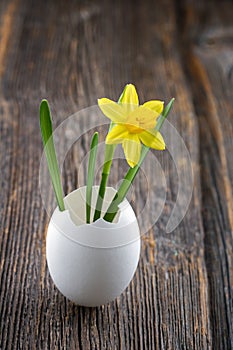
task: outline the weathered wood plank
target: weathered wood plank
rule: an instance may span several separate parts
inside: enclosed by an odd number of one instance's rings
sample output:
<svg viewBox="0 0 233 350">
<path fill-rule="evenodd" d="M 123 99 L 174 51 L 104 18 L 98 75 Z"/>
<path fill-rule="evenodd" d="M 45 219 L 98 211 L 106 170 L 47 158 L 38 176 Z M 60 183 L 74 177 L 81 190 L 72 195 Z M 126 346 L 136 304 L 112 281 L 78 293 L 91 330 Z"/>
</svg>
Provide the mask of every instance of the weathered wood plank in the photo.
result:
<svg viewBox="0 0 233 350">
<path fill-rule="evenodd" d="M 213 343 L 215 349 L 228 349 L 233 348 L 233 262 L 232 252 L 233 248 L 233 167 L 232 156 L 233 146 L 232 142 L 233 134 L 233 126 L 232 113 L 233 109 L 232 98 L 233 85 L 231 73 L 233 65 L 233 33 L 232 20 L 233 6 L 231 2 L 225 1 L 221 3 L 221 12 L 216 1 L 208 4 L 200 3 L 198 7 L 195 1 L 188 6 L 184 5 L 182 9 L 184 16 L 189 21 L 184 21 L 182 29 L 183 34 L 182 38 L 185 48 L 183 50 L 184 60 L 190 79 L 193 92 L 195 110 L 198 116 L 200 128 L 200 144 L 201 154 L 203 223 L 205 231 L 205 255 L 209 284 L 210 311 L 212 328 Z M 199 18 L 206 18 L 205 23 L 201 22 Z"/>
<path fill-rule="evenodd" d="M 230 80 L 224 80 L 222 89 L 218 89 L 218 81 L 226 76 L 219 69 L 217 75 L 213 74 L 217 57 L 229 57 L 223 53 L 229 48 L 226 34 L 221 56 L 209 57 L 205 45 L 198 43 L 193 52 L 193 45 L 202 28 L 201 24 L 206 10 L 204 5 L 195 6 L 188 4 L 177 8 L 175 2 L 171 0 L 157 2 L 155 7 L 153 1 L 121 2 L 52 1 L 36 2 L 19 0 L 1 3 L 0 31 L 3 42 L 0 52 L 1 72 L 1 143 L 0 164 L 2 171 L 2 185 L 0 214 L 3 233 L 0 237 L 1 266 L 0 311 L 0 349 L 7 349 L 187 349 L 229 349 L 232 332 L 232 244 L 231 209 L 232 165 L 229 156 L 231 150 L 232 122 L 230 118 Z M 195 181 L 194 192 L 189 211 L 181 225 L 171 235 L 165 234 L 165 225 L 175 201 L 177 185 L 176 170 L 168 154 L 159 158 L 168 182 L 167 201 L 161 220 L 143 239 L 141 259 L 135 278 L 127 290 L 114 303 L 94 309 L 78 307 L 66 300 L 55 288 L 48 273 L 45 258 L 45 238 L 48 219 L 41 203 L 38 185 L 38 174 L 41 151 L 38 120 L 38 106 L 41 98 L 46 97 L 51 103 L 56 126 L 69 115 L 84 107 L 95 104 L 98 97 L 107 96 L 116 99 L 124 84 L 130 81 L 134 82 L 141 93 L 140 100 L 175 96 L 177 101 L 171 120 L 184 138 L 192 158 Z M 75 145 L 65 161 L 64 188 L 67 193 L 76 187 L 78 165 L 88 146 L 88 139 L 86 135 L 81 150 Z M 134 197 L 134 208 L 139 211 L 145 188 L 137 178 Z M 115 161 L 112 183 L 116 182 L 121 171 Z M 224 66 L 227 77 L 231 77 L 231 65 L 226 58 Z M 214 4 L 211 8 L 212 19 L 218 14 L 218 8 Z M 199 141 L 201 149 L 201 185 L 199 170 Z M 225 33 L 229 33 L 228 26 L 221 20 L 218 28 L 226 28 Z M 208 112 L 211 103 L 214 120 L 214 124 Z M 191 67 L 183 63 L 187 56 L 191 63 Z M 187 50 L 182 50 L 182 39 L 187 45 Z M 223 175 L 218 167 L 219 161 L 223 166 Z M 201 198 L 204 206 L 203 218 L 201 211 Z M 185 23 L 178 24 L 182 14 Z M 81 172 L 79 180 L 83 181 L 85 174 Z M 228 18 L 227 9 L 221 17 Z M 47 199 L 52 204 L 52 192 Z M 198 140 L 198 122 L 201 132 Z M 209 84 L 216 88 L 208 91 Z M 219 180 L 225 175 L 225 183 Z M 186 32 L 183 37 L 181 31 L 185 28 Z M 193 103 L 193 98 L 202 104 Z M 189 82 L 190 75 L 195 84 Z M 222 119 L 222 105 L 225 113 Z M 202 218 L 204 224 L 205 236 L 202 226 Z"/>
</svg>

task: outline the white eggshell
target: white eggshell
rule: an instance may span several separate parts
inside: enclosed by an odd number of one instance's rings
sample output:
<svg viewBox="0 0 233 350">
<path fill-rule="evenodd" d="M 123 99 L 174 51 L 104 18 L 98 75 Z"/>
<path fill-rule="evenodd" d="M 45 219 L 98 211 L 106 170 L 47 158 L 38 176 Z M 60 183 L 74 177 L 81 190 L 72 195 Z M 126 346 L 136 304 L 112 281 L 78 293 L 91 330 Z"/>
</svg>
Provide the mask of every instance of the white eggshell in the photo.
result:
<svg viewBox="0 0 233 350">
<path fill-rule="evenodd" d="M 110 223 L 105 221 L 101 218 L 95 222 L 90 224 L 85 224 L 85 196 L 86 188 L 82 187 L 70 193 L 64 200 L 66 209 L 63 213 L 56 208 L 49 223 L 46 242 L 46 252 L 47 262 L 50 274 L 55 284 L 62 294 L 75 303 L 84 306 L 98 306 L 113 300 L 123 292 L 130 282 L 136 270 L 138 264 L 140 252 L 140 233 L 136 217 L 132 208 L 126 200 L 120 205 L 120 211 L 115 223 Z M 116 191 L 111 188 L 107 188 L 103 208 L 104 213 Z M 93 216 L 98 190 L 97 186 L 93 187 L 92 203 L 94 203 L 91 215 Z"/>
</svg>

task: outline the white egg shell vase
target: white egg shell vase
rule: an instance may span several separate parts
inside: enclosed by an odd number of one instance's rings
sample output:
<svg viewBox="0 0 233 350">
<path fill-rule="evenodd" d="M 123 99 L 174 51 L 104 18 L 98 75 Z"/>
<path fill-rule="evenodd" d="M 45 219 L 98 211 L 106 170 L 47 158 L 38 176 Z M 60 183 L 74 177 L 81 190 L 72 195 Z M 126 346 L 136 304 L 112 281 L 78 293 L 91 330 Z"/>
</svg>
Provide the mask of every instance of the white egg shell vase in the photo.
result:
<svg viewBox="0 0 233 350">
<path fill-rule="evenodd" d="M 102 305 L 113 300 L 122 293 L 129 284 L 132 279 L 137 267 L 139 259 L 141 242 L 139 229 L 136 217 L 132 208 L 126 199 L 121 203 L 119 213 L 114 223 L 110 223 L 105 221 L 101 218 L 90 224 L 85 224 L 85 203 L 86 187 L 82 187 L 68 194 L 64 199 L 66 211 L 61 212 L 57 207 L 51 218 L 48 228 L 46 243 L 46 254 L 47 262 L 50 274 L 56 286 L 63 295 L 76 304 L 90 307 Z M 104 213 L 116 191 L 112 188 L 108 187 L 106 190 L 105 200 L 103 204 L 103 211 Z M 93 186 L 91 218 L 92 218 L 98 192 L 98 186 Z"/>
</svg>

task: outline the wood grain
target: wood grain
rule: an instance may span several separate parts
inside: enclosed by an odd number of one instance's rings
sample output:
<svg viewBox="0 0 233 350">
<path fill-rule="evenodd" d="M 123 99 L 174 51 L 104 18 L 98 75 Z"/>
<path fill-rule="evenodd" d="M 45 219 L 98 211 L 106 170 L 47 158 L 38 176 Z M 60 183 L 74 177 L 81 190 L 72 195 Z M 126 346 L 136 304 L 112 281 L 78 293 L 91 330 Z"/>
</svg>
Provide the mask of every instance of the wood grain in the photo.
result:
<svg viewBox="0 0 233 350">
<path fill-rule="evenodd" d="M 196 349 L 233 349 L 233 261 L 232 257 L 233 245 L 233 170 L 232 153 L 233 149 L 232 76 L 232 18 L 233 6 L 230 1 L 221 1 L 221 11 L 217 1 L 137 1 L 52 1 L 8 0 L 0 3 L 0 133 L 1 198 L 0 203 L 1 231 L 0 242 L 0 349 Z M 64 298 L 54 286 L 48 273 L 45 256 L 46 229 L 49 221 L 43 206 L 38 185 L 38 177 L 42 146 L 39 133 L 38 109 L 41 98 L 50 100 L 55 126 L 78 110 L 96 103 L 96 99 L 105 96 L 116 100 L 126 82 L 132 82 L 138 87 L 141 101 L 157 98 L 169 100 L 174 95 L 176 104 L 170 120 L 182 136 L 190 152 L 194 176 L 194 190 L 188 213 L 173 233 L 167 234 L 165 228 L 175 202 L 178 184 L 176 170 L 168 152 L 158 157 L 167 180 L 167 198 L 163 214 L 156 224 L 143 238 L 140 262 L 133 281 L 123 294 L 112 303 L 96 308 L 77 307 Z M 85 180 L 85 170 L 78 175 L 78 166 L 87 151 L 90 138 L 88 134 L 70 150 L 65 161 L 63 177 L 65 194 L 69 192 Z M 136 181 L 133 203 L 136 212 L 140 211 L 146 188 L 142 172 Z M 124 172 L 125 166 L 122 162 L 114 162 L 111 184 L 115 185 Z M 53 192 L 48 193 L 48 204 L 53 204 Z M 148 179 L 154 177 L 148 168 Z M 59 145 L 64 148 L 66 139 Z"/>
</svg>

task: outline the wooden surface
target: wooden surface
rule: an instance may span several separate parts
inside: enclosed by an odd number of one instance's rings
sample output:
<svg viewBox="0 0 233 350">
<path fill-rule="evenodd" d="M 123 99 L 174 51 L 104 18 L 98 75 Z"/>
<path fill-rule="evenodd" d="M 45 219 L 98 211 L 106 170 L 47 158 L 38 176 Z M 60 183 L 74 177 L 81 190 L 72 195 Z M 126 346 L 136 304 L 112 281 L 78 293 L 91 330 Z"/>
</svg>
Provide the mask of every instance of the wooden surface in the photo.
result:
<svg viewBox="0 0 233 350">
<path fill-rule="evenodd" d="M 201 349 L 233 349 L 233 185 L 233 5 L 231 1 L 142 1 L 58 1 L 2 0 L 0 4 L 0 108 L 1 123 L 0 156 L 1 180 L 0 207 L 1 226 L 0 247 L 0 349 Z M 42 204 L 38 184 L 39 164 L 42 152 L 38 119 L 38 106 L 42 98 L 49 99 L 56 126 L 69 115 L 85 107 L 95 104 L 98 97 L 107 96 L 116 100 L 126 82 L 132 82 L 137 86 L 142 100 L 176 97 L 176 102 L 171 120 L 184 139 L 191 155 L 195 180 L 193 196 L 186 218 L 172 234 L 166 234 L 164 228 L 176 198 L 177 178 L 175 168 L 169 157 L 162 159 L 168 185 L 167 201 L 161 220 L 143 239 L 139 267 L 131 284 L 116 301 L 98 308 L 86 308 L 75 306 L 64 298 L 53 285 L 46 266 L 45 249 L 46 230 L 49 219 Z M 66 194 L 76 187 L 78 163 L 88 144 L 85 138 L 81 153 L 74 147 L 67 156 L 64 172 L 64 189 Z M 141 188 L 139 185 L 135 195 L 139 202 Z"/>
</svg>

